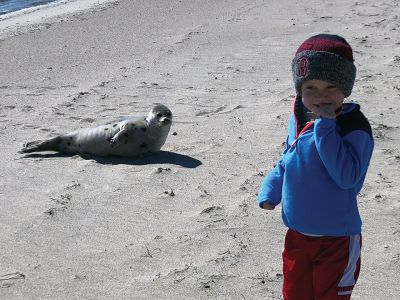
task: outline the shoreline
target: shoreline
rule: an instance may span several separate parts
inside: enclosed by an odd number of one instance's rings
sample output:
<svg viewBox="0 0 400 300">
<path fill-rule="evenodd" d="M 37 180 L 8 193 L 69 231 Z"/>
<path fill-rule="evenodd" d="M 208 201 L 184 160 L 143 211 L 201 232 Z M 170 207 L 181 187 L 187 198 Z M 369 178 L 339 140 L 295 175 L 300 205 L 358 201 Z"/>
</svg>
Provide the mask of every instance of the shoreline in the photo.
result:
<svg viewBox="0 0 400 300">
<path fill-rule="evenodd" d="M 42 5 L 31 7 L 8 13 L 0 16 L 0 40 L 5 38 L 23 33 L 30 30 L 30 27 L 39 26 L 44 23 L 53 23 L 61 20 L 61 17 L 93 9 L 100 9 L 110 4 L 117 2 L 117 0 L 62 0 Z"/>
</svg>

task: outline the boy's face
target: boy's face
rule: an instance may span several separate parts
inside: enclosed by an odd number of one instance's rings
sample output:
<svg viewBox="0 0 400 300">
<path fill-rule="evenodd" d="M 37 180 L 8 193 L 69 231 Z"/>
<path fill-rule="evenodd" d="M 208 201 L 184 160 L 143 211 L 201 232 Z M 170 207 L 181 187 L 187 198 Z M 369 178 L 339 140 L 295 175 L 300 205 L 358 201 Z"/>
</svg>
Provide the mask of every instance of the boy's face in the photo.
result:
<svg viewBox="0 0 400 300">
<path fill-rule="evenodd" d="M 345 97 L 342 91 L 334 85 L 326 81 L 318 80 L 308 80 L 303 83 L 301 87 L 302 95 L 302 100 L 305 107 L 311 111 L 317 116 L 324 116 L 325 113 L 332 114 L 332 118 L 335 116 L 335 112 L 341 107 Z"/>
</svg>

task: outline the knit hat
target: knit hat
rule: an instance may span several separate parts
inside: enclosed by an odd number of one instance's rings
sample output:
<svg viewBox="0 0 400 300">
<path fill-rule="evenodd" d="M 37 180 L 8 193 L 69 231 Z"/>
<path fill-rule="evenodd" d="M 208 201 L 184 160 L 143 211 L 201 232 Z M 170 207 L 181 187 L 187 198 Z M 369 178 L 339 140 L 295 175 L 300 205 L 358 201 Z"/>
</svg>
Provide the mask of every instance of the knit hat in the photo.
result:
<svg viewBox="0 0 400 300">
<path fill-rule="evenodd" d="M 301 86 L 304 81 L 316 79 L 330 82 L 340 89 L 346 98 L 350 95 L 353 87 L 356 75 L 356 68 L 353 62 L 353 58 L 352 49 L 345 39 L 337 35 L 324 34 L 320 34 L 311 37 L 302 43 L 298 49 L 292 63 L 292 72 L 296 90 L 299 95 L 301 94 Z"/>
</svg>

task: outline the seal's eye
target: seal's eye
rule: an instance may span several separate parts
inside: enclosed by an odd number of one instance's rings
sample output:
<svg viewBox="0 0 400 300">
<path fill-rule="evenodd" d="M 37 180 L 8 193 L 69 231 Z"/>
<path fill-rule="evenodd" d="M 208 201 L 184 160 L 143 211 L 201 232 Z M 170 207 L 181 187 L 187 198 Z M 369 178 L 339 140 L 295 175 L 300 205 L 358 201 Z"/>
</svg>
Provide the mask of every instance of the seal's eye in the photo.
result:
<svg viewBox="0 0 400 300">
<path fill-rule="evenodd" d="M 162 113 L 158 113 L 157 116 L 159 118 L 163 117 L 162 116 Z"/>
</svg>

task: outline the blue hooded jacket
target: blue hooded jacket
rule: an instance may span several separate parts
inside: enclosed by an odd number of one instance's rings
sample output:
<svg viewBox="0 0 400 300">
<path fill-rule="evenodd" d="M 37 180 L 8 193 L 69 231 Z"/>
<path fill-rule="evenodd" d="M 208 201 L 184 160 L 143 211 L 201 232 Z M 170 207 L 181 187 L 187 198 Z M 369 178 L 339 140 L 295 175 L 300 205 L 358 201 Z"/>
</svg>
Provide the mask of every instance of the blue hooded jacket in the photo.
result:
<svg viewBox="0 0 400 300">
<path fill-rule="evenodd" d="M 295 98 L 295 106 L 294 113 L 290 120 L 286 148 L 276 166 L 266 177 L 262 184 L 258 197 L 259 206 L 266 202 L 276 205 L 282 201 L 282 217 L 286 226 L 296 231 L 311 234 L 329 236 L 346 236 L 360 233 L 362 224 L 357 205 L 357 195 L 362 187 L 373 151 L 374 143 L 370 124 L 360 110 L 360 106 L 354 103 L 344 104 L 341 114 L 335 119 L 318 118 L 305 132 L 303 128 L 304 108 L 300 95 Z M 303 132 L 299 134 L 302 128 Z"/>
</svg>

